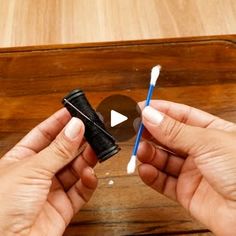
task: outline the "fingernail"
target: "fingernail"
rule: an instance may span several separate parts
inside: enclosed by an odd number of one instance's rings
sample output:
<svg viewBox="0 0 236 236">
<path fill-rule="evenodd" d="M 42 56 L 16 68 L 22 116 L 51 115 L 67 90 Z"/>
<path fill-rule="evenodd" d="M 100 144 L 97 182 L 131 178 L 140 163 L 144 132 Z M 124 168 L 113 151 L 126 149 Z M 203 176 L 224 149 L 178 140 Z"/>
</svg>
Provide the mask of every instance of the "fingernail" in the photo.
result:
<svg viewBox="0 0 236 236">
<path fill-rule="evenodd" d="M 70 139 L 75 139 L 79 134 L 82 126 L 81 122 L 78 118 L 72 117 L 68 124 L 66 125 L 65 132 L 64 132 L 66 137 L 68 137 Z"/>
<path fill-rule="evenodd" d="M 142 115 L 146 120 L 155 125 L 159 125 L 163 119 L 164 117 L 160 112 L 153 108 L 149 106 L 145 107 L 142 113 Z"/>
<path fill-rule="evenodd" d="M 96 112 L 96 113 L 101 121 L 104 123 L 104 119 L 103 115 L 99 112 Z"/>
<path fill-rule="evenodd" d="M 137 154 L 140 154 L 140 150 L 144 149 L 143 148 L 144 142 L 142 140 L 139 144 L 137 152 Z"/>
<path fill-rule="evenodd" d="M 139 117 L 138 117 L 134 119 L 133 124 L 133 125 L 135 132 L 138 132 L 139 127 L 141 122 L 141 118 Z"/>
<path fill-rule="evenodd" d="M 139 115 L 141 114 L 141 103 L 138 103 L 136 106 L 136 110 Z"/>
<path fill-rule="evenodd" d="M 90 167 L 89 168 L 89 169 L 91 173 L 91 174 L 95 175 L 94 169 Z"/>
</svg>

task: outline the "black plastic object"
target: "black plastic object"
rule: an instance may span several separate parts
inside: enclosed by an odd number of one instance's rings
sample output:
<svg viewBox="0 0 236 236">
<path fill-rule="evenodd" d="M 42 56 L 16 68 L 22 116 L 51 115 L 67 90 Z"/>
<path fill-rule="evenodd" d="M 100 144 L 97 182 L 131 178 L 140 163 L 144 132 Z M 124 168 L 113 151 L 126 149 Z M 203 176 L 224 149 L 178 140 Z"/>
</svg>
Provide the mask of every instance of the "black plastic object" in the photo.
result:
<svg viewBox="0 0 236 236">
<path fill-rule="evenodd" d="M 106 129 L 103 123 L 100 119 L 95 111 L 91 106 L 88 101 L 83 91 L 79 89 L 77 89 L 70 92 L 62 101 L 63 104 L 67 109 L 73 117 L 77 117 L 82 120 L 85 126 L 85 137 L 88 142 L 91 146 L 95 152 L 98 158 L 99 162 L 102 162 L 119 152 L 120 148 L 115 142 L 115 140 Z M 79 113 L 74 107 L 75 107 L 90 119 L 88 119 Z M 74 105 L 72 107 L 66 100 Z M 104 131 L 98 128 L 101 127 Z M 95 126 L 98 125 L 99 127 Z M 96 125 L 93 124 L 96 123 Z"/>
</svg>

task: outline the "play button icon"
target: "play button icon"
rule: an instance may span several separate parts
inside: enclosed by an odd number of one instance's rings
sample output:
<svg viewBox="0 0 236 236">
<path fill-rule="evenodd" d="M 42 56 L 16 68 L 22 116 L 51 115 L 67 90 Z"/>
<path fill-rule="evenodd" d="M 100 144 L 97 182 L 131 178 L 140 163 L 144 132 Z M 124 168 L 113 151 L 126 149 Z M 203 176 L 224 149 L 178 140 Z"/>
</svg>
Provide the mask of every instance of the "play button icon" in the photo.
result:
<svg viewBox="0 0 236 236">
<path fill-rule="evenodd" d="M 100 102 L 100 103 L 96 109 L 96 112 L 101 115 L 104 124 L 109 133 L 111 133 L 118 142 L 122 142 L 131 139 L 134 135 L 135 137 L 136 133 L 133 127 L 133 123 L 136 118 L 140 116 L 140 112 L 137 109 L 137 104 L 134 100 L 127 96 L 123 95 L 116 94 L 116 95 L 109 96 Z"/>
<path fill-rule="evenodd" d="M 111 127 L 113 127 L 127 120 L 128 118 L 129 117 L 125 116 L 118 112 L 113 110 L 111 110 L 111 115 L 110 113 L 111 119 L 110 124 L 111 122 Z"/>
</svg>

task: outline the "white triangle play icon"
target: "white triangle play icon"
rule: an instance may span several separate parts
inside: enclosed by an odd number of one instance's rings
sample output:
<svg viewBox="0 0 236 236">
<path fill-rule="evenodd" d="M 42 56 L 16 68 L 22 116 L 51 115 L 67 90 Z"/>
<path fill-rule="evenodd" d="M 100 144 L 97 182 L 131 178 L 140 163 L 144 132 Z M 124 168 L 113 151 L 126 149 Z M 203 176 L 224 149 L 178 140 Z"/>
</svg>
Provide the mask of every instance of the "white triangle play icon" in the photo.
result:
<svg viewBox="0 0 236 236">
<path fill-rule="evenodd" d="M 116 111 L 112 110 L 111 111 L 111 127 L 113 127 L 127 120 L 129 118 Z"/>
</svg>

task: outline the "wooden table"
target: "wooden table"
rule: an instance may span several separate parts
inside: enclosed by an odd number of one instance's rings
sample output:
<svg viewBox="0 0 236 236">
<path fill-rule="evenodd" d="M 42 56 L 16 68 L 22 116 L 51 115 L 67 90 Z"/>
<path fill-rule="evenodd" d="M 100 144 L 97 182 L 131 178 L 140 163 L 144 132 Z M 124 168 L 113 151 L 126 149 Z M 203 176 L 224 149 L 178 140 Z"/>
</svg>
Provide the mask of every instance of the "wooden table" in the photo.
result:
<svg viewBox="0 0 236 236">
<path fill-rule="evenodd" d="M 219 36 L 217 37 L 186 38 L 167 40 L 156 40 L 90 44 L 0 49 L 0 56 L 0 155 L 2 155 L 9 149 L 26 133 L 38 123 L 61 107 L 61 98 L 70 90 L 79 87 L 85 91 L 92 105 L 96 107 L 101 100 L 112 94 L 122 94 L 127 95 L 138 101 L 145 99 L 149 80 L 150 69 L 153 65 L 161 64 L 163 68 L 156 90 L 153 97 L 187 104 L 207 111 L 231 121 L 236 121 L 236 36 Z M 65 236 L 84 235 L 127 235 L 138 234 L 145 235 L 149 234 L 162 235 L 210 235 L 202 225 L 194 220 L 178 205 L 145 186 L 136 174 L 127 176 L 126 171 L 126 165 L 130 156 L 133 140 L 119 144 L 123 148 L 119 154 L 96 167 L 96 172 L 99 179 L 99 185 L 92 199 L 73 220 L 66 232 Z M 108 184 L 110 180 L 114 181 L 113 185 Z"/>
<path fill-rule="evenodd" d="M 34 0 L 0 0 L 0 47 L 6 47 L 71 43 L 98 42 L 107 41 L 134 40 L 177 37 L 234 34 L 236 33 L 236 0 L 141 0 Z"/>
</svg>

